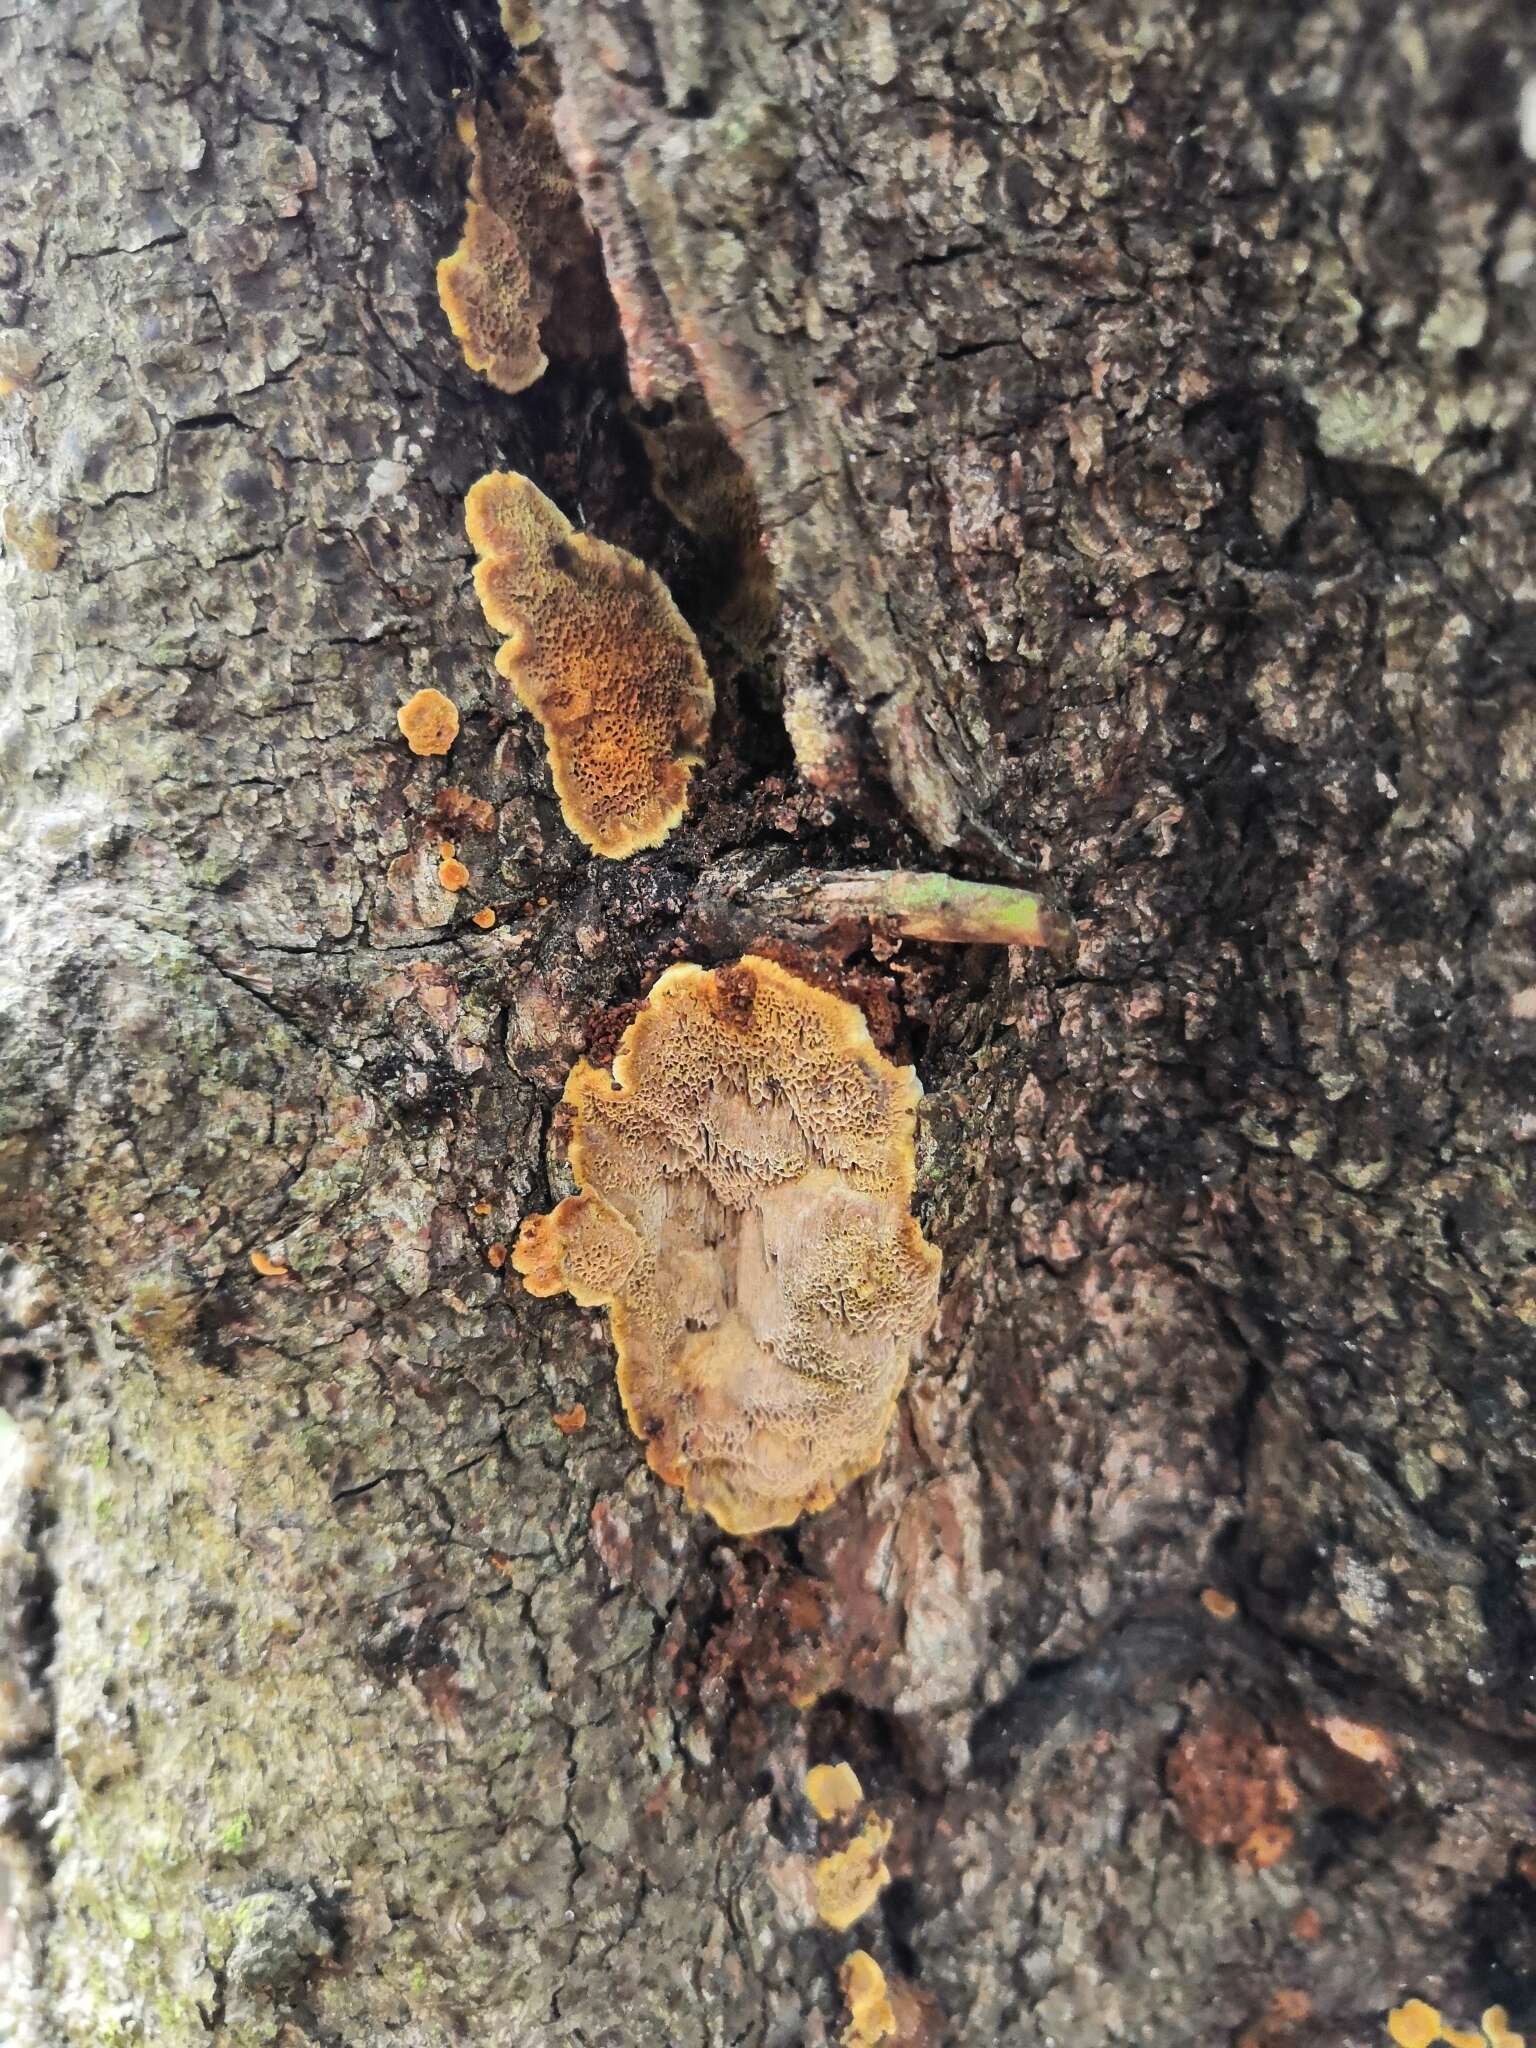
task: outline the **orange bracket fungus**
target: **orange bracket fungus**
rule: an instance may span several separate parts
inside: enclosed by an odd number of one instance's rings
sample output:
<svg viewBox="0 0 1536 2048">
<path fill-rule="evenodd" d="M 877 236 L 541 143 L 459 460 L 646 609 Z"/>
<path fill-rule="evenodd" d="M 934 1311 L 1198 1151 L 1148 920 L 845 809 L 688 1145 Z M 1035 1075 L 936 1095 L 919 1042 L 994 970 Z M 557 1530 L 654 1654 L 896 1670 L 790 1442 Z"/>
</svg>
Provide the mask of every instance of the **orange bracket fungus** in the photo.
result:
<svg viewBox="0 0 1536 2048">
<path fill-rule="evenodd" d="M 412 754 L 425 757 L 446 755 L 457 737 L 460 723 L 457 709 L 452 701 L 436 689 L 426 688 L 416 692 L 397 712 L 397 722 Z"/>
<path fill-rule="evenodd" d="M 472 157 L 464 229 L 459 246 L 437 265 L 438 298 L 468 366 L 504 393 L 516 394 L 534 383 L 548 366 L 540 331 L 556 326 L 555 353 L 582 355 L 603 344 L 605 324 L 591 288 L 598 269 L 596 243 L 554 133 L 552 113 L 555 85 L 552 65 L 534 56 L 457 116 L 458 137 Z M 531 9 L 520 5 L 503 15 L 508 34 L 520 48 L 537 39 L 541 30 Z"/>
<path fill-rule="evenodd" d="M 837 1932 L 845 1931 L 869 1910 L 891 1878 L 883 1858 L 893 1832 L 892 1825 L 873 1814 L 845 1848 L 819 1860 L 813 1869 L 818 1916 Z"/>
<path fill-rule="evenodd" d="M 757 1533 L 822 1508 L 879 1459 L 915 1344 L 935 1316 L 940 1260 L 911 1214 L 917 1077 L 878 1053 L 856 1008 L 759 956 L 711 972 L 686 964 L 664 972 L 619 1042 L 611 1074 L 580 1061 L 564 1089 L 571 1166 L 582 1192 L 524 1223 L 512 1259 L 529 1292 L 609 1308 L 623 1405 L 653 1470 L 732 1534 Z"/>
<path fill-rule="evenodd" d="M 523 476 L 498 473 L 479 479 L 465 501 L 467 534 L 481 557 L 474 574 L 477 594 L 490 626 L 507 636 L 496 658 L 497 668 L 543 725 L 553 781 L 567 826 L 593 851 L 615 860 L 661 843 L 686 811 L 688 775 L 701 758 L 714 710 L 714 688 L 693 634 L 656 574 L 623 550 L 576 531 L 557 507 Z"/>
</svg>

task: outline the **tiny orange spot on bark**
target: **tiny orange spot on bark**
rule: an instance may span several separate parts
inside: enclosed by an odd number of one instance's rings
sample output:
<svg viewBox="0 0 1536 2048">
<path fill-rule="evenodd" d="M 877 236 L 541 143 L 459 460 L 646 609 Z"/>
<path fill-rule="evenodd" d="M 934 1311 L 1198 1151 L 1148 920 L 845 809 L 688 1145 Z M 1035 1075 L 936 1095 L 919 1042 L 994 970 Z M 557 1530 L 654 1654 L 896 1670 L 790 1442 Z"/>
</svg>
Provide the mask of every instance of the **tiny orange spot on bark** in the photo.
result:
<svg viewBox="0 0 1536 2048">
<path fill-rule="evenodd" d="M 1369 1725 L 1343 1716 L 1327 1716 L 1321 1723 L 1323 1731 L 1336 1748 L 1366 1764 L 1390 1773 L 1396 1770 L 1397 1758 L 1396 1747 L 1384 1732 Z"/>
<path fill-rule="evenodd" d="M 472 916 L 471 921 L 474 925 L 483 930 L 490 930 L 496 924 L 496 915 L 495 910 L 487 906 L 475 912 Z"/>
<path fill-rule="evenodd" d="M 507 1257 L 507 1248 L 504 1243 L 496 1242 L 488 1247 L 486 1255 L 488 1264 L 495 1270 L 500 1270 L 505 1264 Z"/>
<path fill-rule="evenodd" d="M 256 1249 L 249 1252 L 250 1262 L 257 1274 L 264 1278 L 286 1277 L 290 1270 L 286 1263 L 273 1258 L 263 1250 Z"/>
<path fill-rule="evenodd" d="M 1314 1907 L 1306 1906 L 1297 1911 L 1291 1926 L 1291 1932 L 1294 1938 L 1300 1941 L 1310 1943 L 1320 1938 L 1322 1931 L 1322 1920 Z"/>
<path fill-rule="evenodd" d="M 1294 1829 L 1280 1823 L 1265 1823 L 1254 1829 L 1237 1850 L 1237 1860 L 1253 1870 L 1269 1869 L 1287 1854 L 1294 1840 Z"/>
<path fill-rule="evenodd" d="M 569 1435 L 576 1433 L 585 1427 L 587 1420 L 587 1412 L 583 1403 L 577 1402 L 568 1410 L 555 1412 L 552 1417 L 553 1424 L 562 1434 Z"/>
<path fill-rule="evenodd" d="M 820 1765 L 812 1768 L 806 1775 L 804 1790 L 807 1798 L 820 1819 L 830 1820 L 852 1814 L 863 1800 L 863 1790 L 857 1775 L 849 1764 L 841 1762 L 835 1765 Z"/>
<path fill-rule="evenodd" d="M 441 756 L 448 752 L 459 732 L 459 713 L 454 703 L 441 692 L 430 688 L 417 691 L 397 712 L 397 723 L 412 753 L 419 756 Z"/>
<path fill-rule="evenodd" d="M 447 839 L 439 840 L 438 848 L 440 861 L 448 861 L 454 858 L 456 854 L 456 845 L 454 841 Z"/>
<path fill-rule="evenodd" d="M 473 1214 L 481 1216 L 492 1214 L 493 1204 L 488 1200 L 479 1200 L 473 1204 Z"/>
<path fill-rule="evenodd" d="M 1200 1593 L 1201 1603 L 1209 1614 L 1219 1621 L 1224 1622 L 1232 1620 L 1238 1613 L 1238 1605 L 1231 1597 L 1214 1587 L 1207 1587 Z"/>
<path fill-rule="evenodd" d="M 494 807 L 490 802 L 456 786 L 448 785 L 439 790 L 434 800 L 434 811 L 442 823 L 467 824 L 471 829 L 481 832 L 489 832 L 494 829 L 496 818 Z"/>
<path fill-rule="evenodd" d="M 463 890 L 468 884 L 470 877 L 467 867 L 457 859 L 447 858 L 440 863 L 437 873 L 440 885 L 449 892 L 456 893 Z"/>
</svg>

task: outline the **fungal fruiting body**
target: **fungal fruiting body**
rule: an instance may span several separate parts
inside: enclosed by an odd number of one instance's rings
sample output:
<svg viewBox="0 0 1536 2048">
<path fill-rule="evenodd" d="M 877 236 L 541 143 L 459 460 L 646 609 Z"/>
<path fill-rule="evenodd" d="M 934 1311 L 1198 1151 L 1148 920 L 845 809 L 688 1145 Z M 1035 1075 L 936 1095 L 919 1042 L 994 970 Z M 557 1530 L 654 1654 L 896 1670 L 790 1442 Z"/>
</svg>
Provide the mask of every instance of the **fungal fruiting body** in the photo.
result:
<svg viewBox="0 0 1536 2048">
<path fill-rule="evenodd" d="M 841 1762 L 835 1765 L 817 1765 L 807 1773 L 804 1789 L 807 1799 L 821 1820 L 831 1820 L 845 1817 L 855 1812 L 863 1800 L 863 1790 L 857 1775 L 849 1764 Z"/>
<path fill-rule="evenodd" d="M 817 1861 L 813 1875 L 819 1917 L 837 1932 L 845 1931 L 867 1912 L 891 1878 L 883 1857 L 893 1832 L 891 1824 L 872 1814 L 846 1847 Z"/>
<path fill-rule="evenodd" d="M 568 1156 L 582 1192 L 523 1224 L 512 1262 L 533 1295 L 569 1292 L 580 1305 L 609 1308 L 621 1399 L 654 1471 L 732 1534 L 756 1533 L 820 1509 L 879 1459 L 915 1344 L 935 1316 L 940 1259 L 911 1214 L 917 1076 L 878 1053 L 858 1010 L 766 959 L 751 956 L 712 973 L 688 964 L 667 970 L 625 1032 L 609 1072 L 579 1062 L 563 1093 L 571 1131 Z"/>
<path fill-rule="evenodd" d="M 543 726 L 555 789 L 568 827 L 594 851 L 615 860 L 661 843 L 686 810 L 689 774 L 701 758 L 714 708 L 714 690 L 695 638 L 657 575 L 623 550 L 576 531 L 558 508 L 524 476 L 493 473 L 474 484 L 466 501 L 466 530 L 480 556 L 474 582 L 486 619 L 505 639 L 496 659 L 497 669 Z"/>
<path fill-rule="evenodd" d="M 436 689 L 426 688 L 416 692 L 397 712 L 397 724 L 412 753 L 424 757 L 447 755 L 459 731 L 459 715 L 454 702 Z"/>
<path fill-rule="evenodd" d="M 611 346 L 611 313 L 606 318 L 595 285 L 600 272 L 595 240 L 555 137 L 552 114 L 555 81 L 552 64 L 533 56 L 457 116 L 458 135 L 472 159 L 464 226 L 459 246 L 437 265 L 438 297 L 468 366 L 504 393 L 519 393 L 537 380 L 547 366 L 544 339 L 562 356 L 582 356 Z M 520 6 L 503 16 L 509 36 L 520 45 L 537 39 L 540 31 L 531 9 Z"/>
<path fill-rule="evenodd" d="M 840 1968 L 839 1981 L 849 2012 L 848 2024 L 841 2037 L 841 2048 L 875 2048 L 896 2031 L 896 2018 L 888 1995 L 885 1975 L 876 1960 L 864 1950 L 858 1948 L 850 1954 Z"/>
</svg>

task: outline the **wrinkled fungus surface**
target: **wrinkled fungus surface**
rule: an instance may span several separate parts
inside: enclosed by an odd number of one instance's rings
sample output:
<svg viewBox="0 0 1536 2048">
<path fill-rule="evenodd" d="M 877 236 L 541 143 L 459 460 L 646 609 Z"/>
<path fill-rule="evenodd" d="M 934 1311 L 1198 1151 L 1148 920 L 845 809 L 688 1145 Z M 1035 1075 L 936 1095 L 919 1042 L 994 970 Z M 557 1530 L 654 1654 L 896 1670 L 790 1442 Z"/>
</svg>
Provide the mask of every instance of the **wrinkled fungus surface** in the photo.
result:
<svg viewBox="0 0 1536 2048">
<path fill-rule="evenodd" d="M 879 1054 L 857 1009 L 767 960 L 751 956 L 712 973 L 687 964 L 666 971 L 622 1036 L 610 1074 L 581 1061 L 565 1086 L 572 1168 L 582 1192 L 524 1223 L 512 1260 L 533 1295 L 569 1292 L 580 1305 L 610 1308 L 624 1408 L 655 1472 L 732 1534 L 755 1533 L 820 1509 L 879 1460 L 914 1346 L 935 1315 L 940 1259 L 913 1219 L 915 1075 Z"/>
<path fill-rule="evenodd" d="M 495 665 L 544 727 L 552 777 L 566 823 L 594 852 L 616 859 L 661 843 L 686 811 L 689 774 L 701 758 L 714 708 L 714 689 L 693 634 L 656 574 L 623 550 L 576 531 L 557 507 L 523 476 L 493 473 L 474 484 L 466 502 L 466 530 L 481 559 L 475 571 L 476 590 L 488 622 L 506 636 Z"/>
</svg>

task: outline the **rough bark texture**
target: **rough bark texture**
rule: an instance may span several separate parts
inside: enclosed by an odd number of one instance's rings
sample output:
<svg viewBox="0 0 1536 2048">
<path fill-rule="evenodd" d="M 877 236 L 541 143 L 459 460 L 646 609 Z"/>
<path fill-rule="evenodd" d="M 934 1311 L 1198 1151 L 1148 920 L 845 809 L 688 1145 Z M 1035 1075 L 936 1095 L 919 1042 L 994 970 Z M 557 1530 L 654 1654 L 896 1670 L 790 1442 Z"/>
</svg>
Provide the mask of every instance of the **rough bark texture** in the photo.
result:
<svg viewBox="0 0 1536 2048">
<path fill-rule="evenodd" d="M 1533 1049 L 1536 1014 L 1536 524 L 1532 504 L 1535 35 L 1519 0 L 1354 5 L 551 0 L 561 136 L 602 240 L 630 355 L 567 363 L 514 401 L 465 373 L 432 294 L 463 203 L 453 98 L 511 59 L 490 7 L 296 0 L 11 0 L 0 20 L 0 436 L 10 813 L 4 956 L 5 1223 L 47 1278 L 13 1276 L 3 1458 L 8 1933 L 0 2032 L 23 2043 L 821 2044 L 838 2028 L 837 1964 L 856 1937 L 908 1985 L 907 2042 L 1376 2045 L 1386 2005 L 1419 1990 L 1463 2023 L 1496 1999 L 1536 2026 Z M 946 1257 L 944 1310 L 883 1467 L 834 1509 L 785 1536 L 729 1542 L 651 1481 L 621 1421 L 601 1319 L 510 1291 L 485 1254 L 563 1185 L 551 1113 L 571 1058 L 669 961 L 777 937 L 710 921 L 756 859 L 773 871 L 937 866 L 989 881 L 1047 869 L 1080 920 L 1077 960 L 839 934 L 850 984 L 924 1080 L 922 1219 Z M 706 644 L 722 705 L 691 819 L 658 854 L 595 865 L 561 827 L 535 731 L 500 691 L 469 585 L 462 493 L 495 465 L 529 470 L 572 515 L 657 565 Z M 780 581 L 780 631 L 754 655 L 718 525 L 695 537 L 644 454 L 675 411 L 707 451 L 696 386 L 749 469 Z M 847 1756 L 894 1827 L 892 1887 L 852 1937 L 816 1927 L 804 1764 Z M 460 703 L 464 732 L 446 764 L 405 753 L 394 710 L 424 684 Z M 492 830 L 440 822 L 447 785 L 494 805 Z M 473 875 L 457 899 L 434 879 L 446 828 Z"/>
</svg>

